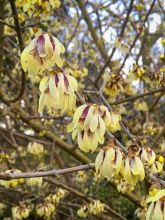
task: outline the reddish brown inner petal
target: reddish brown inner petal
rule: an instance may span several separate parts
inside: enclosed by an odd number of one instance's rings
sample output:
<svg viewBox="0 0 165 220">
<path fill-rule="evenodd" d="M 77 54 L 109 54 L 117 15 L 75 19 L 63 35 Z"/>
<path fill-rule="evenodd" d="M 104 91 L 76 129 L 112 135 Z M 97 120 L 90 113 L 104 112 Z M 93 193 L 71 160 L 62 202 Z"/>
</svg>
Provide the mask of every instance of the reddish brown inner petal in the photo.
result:
<svg viewBox="0 0 165 220">
<path fill-rule="evenodd" d="M 41 53 L 41 55 L 45 55 L 46 54 L 45 49 L 45 39 L 43 35 L 40 35 L 37 40 L 37 44 L 38 52 L 39 56 Z"/>
<path fill-rule="evenodd" d="M 69 87 L 69 82 L 67 77 L 63 74 L 64 76 L 64 83 L 66 90 L 67 92 Z"/>
<path fill-rule="evenodd" d="M 59 75 L 55 74 L 55 82 L 56 88 L 58 86 L 59 80 L 58 76 Z"/>
<path fill-rule="evenodd" d="M 55 43 L 52 36 L 49 36 L 51 44 L 52 44 L 53 50 L 54 52 L 55 48 Z"/>
<path fill-rule="evenodd" d="M 84 109 L 82 114 L 80 118 L 79 117 L 79 122 L 80 122 L 84 121 L 88 113 L 90 106 L 86 106 L 85 109 Z"/>
<path fill-rule="evenodd" d="M 30 51 L 30 55 L 37 56 L 38 56 L 38 50 L 36 46 L 35 48 Z"/>
</svg>

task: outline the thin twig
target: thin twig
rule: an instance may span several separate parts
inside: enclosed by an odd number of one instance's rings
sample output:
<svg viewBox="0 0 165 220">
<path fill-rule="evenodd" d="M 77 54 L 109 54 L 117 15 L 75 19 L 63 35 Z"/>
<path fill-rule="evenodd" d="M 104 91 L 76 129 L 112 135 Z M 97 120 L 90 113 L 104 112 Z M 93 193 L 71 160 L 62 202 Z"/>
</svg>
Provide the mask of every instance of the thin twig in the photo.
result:
<svg viewBox="0 0 165 220">
<path fill-rule="evenodd" d="M 69 173 L 78 172 L 76 171 L 92 169 L 94 168 L 94 163 L 89 163 L 91 164 L 82 165 L 74 167 L 62 169 L 56 170 L 57 169 L 46 171 L 31 172 L 15 173 L 0 173 L 0 179 L 3 180 L 8 180 L 24 178 L 30 178 L 39 177 L 54 176 L 63 175 Z"/>
</svg>

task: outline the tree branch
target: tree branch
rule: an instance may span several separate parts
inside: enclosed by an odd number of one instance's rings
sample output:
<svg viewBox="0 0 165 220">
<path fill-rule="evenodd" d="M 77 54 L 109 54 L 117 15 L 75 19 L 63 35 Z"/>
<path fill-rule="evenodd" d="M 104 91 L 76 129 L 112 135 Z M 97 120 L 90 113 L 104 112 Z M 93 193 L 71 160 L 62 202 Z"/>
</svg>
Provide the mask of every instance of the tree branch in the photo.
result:
<svg viewBox="0 0 165 220">
<path fill-rule="evenodd" d="M 94 168 L 94 163 L 89 163 L 91 164 L 82 165 L 74 167 L 68 168 L 63 169 L 46 171 L 32 172 L 15 173 L 0 173 L 0 179 L 3 180 L 8 180 L 24 178 L 29 178 L 42 177 L 53 176 L 64 175 L 69 173 L 76 172 L 82 170 L 86 170 Z"/>
<path fill-rule="evenodd" d="M 20 50 L 22 52 L 24 48 L 24 44 L 23 40 L 20 26 L 19 21 L 17 10 L 15 3 L 15 0 L 9 0 L 13 16 L 14 16 L 15 28 L 17 34 Z M 19 93 L 18 96 L 12 99 L 7 99 L 3 93 L 4 92 L 0 91 L 0 98 L 4 101 L 2 102 L 9 103 L 15 103 L 17 101 L 23 96 L 25 88 L 25 83 L 26 77 L 25 73 L 22 68 L 21 71 L 22 72 L 21 79 L 21 88 Z"/>
</svg>

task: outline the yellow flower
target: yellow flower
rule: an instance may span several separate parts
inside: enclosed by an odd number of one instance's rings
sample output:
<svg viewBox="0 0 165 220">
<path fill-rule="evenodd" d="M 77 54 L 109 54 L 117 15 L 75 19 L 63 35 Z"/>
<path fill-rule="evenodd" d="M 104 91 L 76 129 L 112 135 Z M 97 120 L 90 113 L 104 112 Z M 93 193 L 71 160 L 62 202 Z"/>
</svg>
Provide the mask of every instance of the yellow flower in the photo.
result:
<svg viewBox="0 0 165 220">
<path fill-rule="evenodd" d="M 95 160 L 95 168 L 97 173 L 99 172 L 100 174 L 106 178 L 110 179 L 116 175 L 118 175 L 121 170 L 122 164 L 122 154 L 119 148 L 115 147 L 117 146 L 111 147 L 107 146 L 105 150 L 103 150 L 101 149 Z"/>
<path fill-rule="evenodd" d="M 57 38 L 47 33 L 43 34 L 41 34 L 33 39 L 30 43 L 23 51 L 21 55 L 21 64 L 24 71 L 29 73 L 29 76 L 33 76 L 39 74 L 40 74 L 47 69 L 50 70 L 56 63 L 58 67 L 62 67 L 63 64 L 60 55 L 62 52 L 63 54 L 65 50 L 64 47 Z"/>
<path fill-rule="evenodd" d="M 20 184 L 24 183 L 24 179 L 22 178 L 18 179 L 16 179 L 5 181 L 7 180 L 0 180 L 0 185 L 5 187 L 6 188 L 14 188 L 18 186 Z M 17 169 L 12 169 L 14 170 L 8 170 L 4 173 L 21 173 L 21 171 Z"/>
<path fill-rule="evenodd" d="M 123 193 L 130 192 L 134 190 L 134 187 L 133 186 L 128 184 L 122 179 L 118 181 L 120 182 L 116 184 L 117 188 L 118 191 Z"/>
<path fill-rule="evenodd" d="M 144 4 L 140 3 L 138 4 L 136 4 L 135 7 L 137 11 L 140 11 L 144 9 Z"/>
<path fill-rule="evenodd" d="M 165 151 L 165 141 L 163 141 L 159 146 L 161 150 L 161 151 Z"/>
<path fill-rule="evenodd" d="M 108 129 L 112 132 L 115 132 L 119 130 L 121 130 L 120 122 L 121 120 L 121 116 L 118 114 L 113 113 L 111 112 L 109 120 L 109 124 L 107 121 L 108 125 Z"/>
<path fill-rule="evenodd" d="M 133 69 L 130 73 L 130 77 L 132 74 L 135 80 L 139 79 L 143 79 L 145 75 L 145 69 L 144 68 L 137 65 L 135 65 L 134 64 Z"/>
<path fill-rule="evenodd" d="M 108 110 L 105 106 L 101 105 L 101 106 L 85 104 L 79 107 L 78 107 L 74 114 L 73 119 L 73 121 L 69 124 L 67 128 L 68 132 L 72 132 L 72 138 L 74 141 L 77 136 L 77 142 L 80 149 L 86 152 L 90 151 L 88 150 L 95 151 L 98 145 L 98 143 L 103 144 L 104 142 L 104 137 L 106 129 L 106 127 L 109 123 L 110 118 L 111 118 L 110 114 Z"/>
<path fill-rule="evenodd" d="M 156 154 L 155 153 L 151 148 L 147 147 L 148 148 L 142 148 L 140 152 L 140 157 L 142 161 L 144 164 L 148 164 L 150 166 L 155 162 Z"/>
<path fill-rule="evenodd" d="M 36 212 L 39 217 L 44 217 L 46 219 L 51 219 L 49 218 L 53 215 L 51 214 L 55 214 L 55 205 L 50 202 L 46 201 L 42 202 L 44 203 L 39 203 L 36 207 Z"/>
<path fill-rule="evenodd" d="M 161 163 L 165 162 L 164 161 L 164 157 L 163 156 L 159 156 L 158 161 Z"/>
<path fill-rule="evenodd" d="M 105 204 L 100 202 L 99 200 L 94 200 L 93 202 L 89 204 L 89 213 L 93 215 L 98 215 L 104 212 Z"/>
<path fill-rule="evenodd" d="M 85 183 L 87 180 L 87 175 L 85 171 L 79 171 L 76 176 L 76 181 L 80 183 Z"/>
<path fill-rule="evenodd" d="M 72 76 L 59 72 L 61 73 L 52 74 L 48 77 L 45 77 L 41 80 L 40 85 L 40 91 L 41 93 L 39 101 L 39 107 L 37 111 L 42 112 L 44 108 L 44 106 L 47 106 L 49 112 L 53 109 L 56 110 L 60 110 L 63 112 L 61 113 L 71 110 L 73 110 L 76 104 L 76 96 L 74 92 L 77 91 L 77 82 Z"/>
<path fill-rule="evenodd" d="M 79 217 L 86 218 L 88 216 L 89 212 L 89 210 L 87 206 L 85 206 L 81 207 L 77 212 L 77 214 Z"/>
<path fill-rule="evenodd" d="M 35 142 L 31 143 L 33 142 L 30 142 L 27 147 L 28 154 L 29 153 L 34 155 L 38 155 L 36 156 L 43 154 L 44 150 L 44 149 L 43 145 Z"/>
<path fill-rule="evenodd" d="M 35 178 L 31 178 L 27 179 L 27 185 L 31 187 L 36 187 L 34 186 L 41 187 L 43 180 L 43 178 L 41 177 L 37 177 Z"/>
<path fill-rule="evenodd" d="M 148 203 L 152 202 L 151 203 L 147 211 L 146 216 L 146 220 L 164 220 L 165 212 L 165 199 L 164 201 L 165 195 L 165 189 L 161 189 L 163 190 L 156 190 L 156 191 L 155 195 L 151 196 L 148 197 L 147 202 Z"/>
<path fill-rule="evenodd" d="M 46 203 L 47 201 L 55 205 L 56 206 L 59 204 L 60 200 L 64 198 L 67 192 L 67 191 L 61 188 L 59 188 L 55 194 L 49 194 L 45 199 Z"/>
<path fill-rule="evenodd" d="M 140 103 L 140 101 L 136 101 L 134 104 L 136 110 L 141 111 L 147 112 L 148 110 L 148 106 L 146 102 L 145 101 L 141 101 Z"/>
<path fill-rule="evenodd" d="M 162 53 L 159 57 L 162 62 L 164 62 L 165 60 L 165 55 L 163 54 Z"/>
<path fill-rule="evenodd" d="M 19 206 L 13 207 L 12 208 L 12 219 L 15 220 L 20 220 L 28 218 L 30 213 L 30 208 L 25 204 L 20 204 Z"/>
<path fill-rule="evenodd" d="M 165 38 L 162 38 L 161 41 L 161 43 L 164 47 L 165 45 Z"/>
<path fill-rule="evenodd" d="M 159 173 L 163 171 L 163 165 L 164 163 L 163 162 L 155 161 L 150 168 L 151 173 Z"/>
<path fill-rule="evenodd" d="M 126 182 L 127 183 L 133 186 L 135 186 L 139 180 L 142 181 L 144 179 L 145 175 L 144 167 L 142 162 L 138 156 L 128 156 L 124 161 L 123 159 L 123 164 L 122 168 L 121 173 L 123 176 Z"/>
</svg>

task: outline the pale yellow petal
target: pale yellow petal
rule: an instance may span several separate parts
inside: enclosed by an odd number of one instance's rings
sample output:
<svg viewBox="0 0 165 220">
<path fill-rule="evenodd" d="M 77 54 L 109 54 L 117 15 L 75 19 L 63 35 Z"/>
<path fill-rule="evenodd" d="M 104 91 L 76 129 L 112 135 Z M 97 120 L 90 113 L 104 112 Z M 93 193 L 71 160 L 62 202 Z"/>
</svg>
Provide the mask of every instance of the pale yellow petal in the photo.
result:
<svg viewBox="0 0 165 220">
<path fill-rule="evenodd" d="M 117 175 L 120 171 L 122 166 L 122 155 L 119 149 L 116 149 L 116 159 L 115 163 L 116 173 Z M 112 163 L 112 167 L 115 167 L 113 165 Z"/>
<path fill-rule="evenodd" d="M 46 95 L 45 94 L 41 94 L 39 99 L 39 103 L 38 112 L 41 113 L 42 113 L 45 105 L 46 99 Z"/>
<path fill-rule="evenodd" d="M 154 220 L 163 220 L 163 214 L 161 208 L 161 201 L 158 200 L 156 203 L 154 210 L 153 217 Z"/>
<path fill-rule="evenodd" d="M 79 120 L 79 119 L 82 114 L 84 110 L 87 106 L 87 104 L 83 104 L 85 105 L 82 105 L 76 109 L 75 114 L 74 112 L 73 120 L 75 124 L 77 124 Z"/>
<path fill-rule="evenodd" d="M 124 173 L 123 172 L 125 180 L 128 184 L 131 182 L 131 176 L 132 178 L 131 173 L 131 171 L 129 163 L 129 159 L 127 157 L 125 160 Z"/>
<path fill-rule="evenodd" d="M 96 172 L 98 172 L 103 161 L 104 155 L 104 150 L 101 149 L 97 156 L 95 160 L 95 168 Z"/>
<path fill-rule="evenodd" d="M 165 189 L 161 189 L 163 190 L 159 190 L 155 196 L 150 196 L 146 201 L 147 203 L 157 201 L 163 197 L 165 196 Z"/>
<path fill-rule="evenodd" d="M 44 93 L 46 88 L 47 88 L 48 82 L 48 77 L 45 76 L 45 78 L 44 76 L 40 82 L 39 89 L 41 93 Z"/>
<path fill-rule="evenodd" d="M 45 43 L 45 50 L 48 57 L 54 56 L 53 55 L 53 46 L 50 40 L 50 36 L 46 33 L 45 35 L 44 33 Z"/>
<path fill-rule="evenodd" d="M 86 116 L 84 123 L 84 129 L 88 130 L 90 127 L 90 123 L 93 116 L 94 107 L 92 106 L 91 105 Z"/>
<path fill-rule="evenodd" d="M 67 132 L 71 132 L 76 128 L 76 124 L 72 121 L 69 125 L 68 123 L 67 130 Z"/>
<path fill-rule="evenodd" d="M 149 207 L 146 214 L 146 220 L 152 220 L 154 209 L 154 202 L 152 202 Z"/>
<path fill-rule="evenodd" d="M 106 152 L 106 154 L 103 162 L 102 169 L 102 175 L 107 178 L 112 178 L 113 173 L 112 172 L 111 161 L 111 157 L 112 151 L 111 153 L 108 149 Z"/>
<path fill-rule="evenodd" d="M 98 125 L 100 133 L 100 137 L 104 136 L 106 129 L 105 124 L 102 118 L 99 116 L 98 120 L 99 124 L 99 127 Z"/>
<path fill-rule="evenodd" d="M 95 132 L 96 128 L 97 130 L 98 124 L 98 114 L 94 114 L 91 119 L 90 126 L 90 128 L 91 132 Z"/>
<path fill-rule="evenodd" d="M 78 130 L 80 129 L 75 129 L 72 133 L 72 138 L 74 141 L 80 131 Z"/>
</svg>

